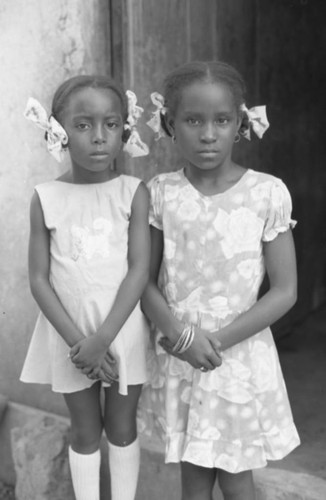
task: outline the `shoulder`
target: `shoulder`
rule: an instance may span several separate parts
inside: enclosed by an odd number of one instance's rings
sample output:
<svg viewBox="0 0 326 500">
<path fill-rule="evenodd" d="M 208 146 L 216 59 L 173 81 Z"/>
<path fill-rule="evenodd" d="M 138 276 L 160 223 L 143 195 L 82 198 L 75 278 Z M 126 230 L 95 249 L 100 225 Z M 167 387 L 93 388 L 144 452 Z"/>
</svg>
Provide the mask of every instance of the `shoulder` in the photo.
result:
<svg viewBox="0 0 326 500">
<path fill-rule="evenodd" d="M 144 182 L 140 178 L 133 176 L 129 175 L 121 174 L 118 179 L 118 180 L 121 190 L 122 193 L 131 195 L 132 198 L 136 192 L 139 187 L 139 190 L 146 188 Z"/>
<path fill-rule="evenodd" d="M 271 174 L 256 171 L 252 170 L 248 170 L 246 176 L 245 180 L 244 187 L 248 192 L 251 199 L 255 200 L 265 198 L 271 201 L 275 200 L 288 199 L 290 198 L 290 194 L 288 189 L 286 185 L 283 180 Z"/>
<path fill-rule="evenodd" d="M 160 188 L 164 189 L 165 186 L 170 186 L 179 184 L 182 178 L 182 170 L 178 170 L 178 171 L 159 174 L 152 178 L 147 184 L 147 185 L 150 190 L 153 188 L 155 189 Z"/>
<path fill-rule="evenodd" d="M 60 183 L 56 181 L 52 180 L 54 181 L 43 182 L 45 183 L 37 184 L 34 188 L 34 192 L 32 200 L 36 198 L 38 198 L 42 205 L 48 201 L 51 202 L 53 196 L 56 196 L 59 188 L 60 188 Z"/>
<path fill-rule="evenodd" d="M 261 172 L 249 169 L 247 172 L 247 184 L 250 185 L 269 184 L 270 186 L 275 185 L 285 186 L 285 184 L 282 179 L 275 176 L 271 174 L 263 172 Z"/>
<path fill-rule="evenodd" d="M 119 203 L 122 203 L 124 207 L 129 207 L 128 211 L 132 212 L 140 210 L 148 210 L 148 205 L 149 195 L 148 190 L 145 184 L 141 179 L 136 177 L 123 174 L 119 176 L 118 180 L 119 184 L 119 188 L 115 190 L 115 196 L 119 198 Z"/>
</svg>

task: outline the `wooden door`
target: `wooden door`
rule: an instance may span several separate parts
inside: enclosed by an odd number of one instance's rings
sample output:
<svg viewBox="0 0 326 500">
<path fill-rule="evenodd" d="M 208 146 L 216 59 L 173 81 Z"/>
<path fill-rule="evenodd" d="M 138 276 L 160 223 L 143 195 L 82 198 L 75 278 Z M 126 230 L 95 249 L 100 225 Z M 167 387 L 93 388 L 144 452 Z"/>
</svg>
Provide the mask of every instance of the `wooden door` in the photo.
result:
<svg viewBox="0 0 326 500">
<path fill-rule="evenodd" d="M 298 259 L 299 291 L 298 302 L 291 312 L 275 326 L 278 336 L 288 332 L 312 310 L 325 300 L 326 278 L 326 233 L 324 221 L 326 206 L 325 128 L 324 123 L 325 106 L 324 89 L 321 83 L 325 74 L 325 53 L 321 48 L 326 46 L 325 25 L 326 2 L 320 0 L 213 0 L 111 0 L 111 27 L 112 63 L 115 76 L 121 78 L 126 86 L 136 91 L 140 102 L 146 108 L 145 119 L 150 117 L 150 92 L 159 90 L 163 76 L 173 68 L 189 60 L 220 59 L 235 65 L 244 76 L 247 83 L 247 106 L 266 104 L 271 127 L 261 142 L 255 138 L 250 142 L 243 140 L 236 146 L 235 159 L 245 166 L 274 174 L 284 180 L 291 192 L 294 206 L 293 215 L 299 221 L 294 233 Z M 157 143 L 148 127 L 143 126 L 141 132 L 151 149 L 151 157 L 127 161 L 125 170 L 146 180 L 159 172 L 177 168 L 177 161 L 168 139 Z"/>
</svg>

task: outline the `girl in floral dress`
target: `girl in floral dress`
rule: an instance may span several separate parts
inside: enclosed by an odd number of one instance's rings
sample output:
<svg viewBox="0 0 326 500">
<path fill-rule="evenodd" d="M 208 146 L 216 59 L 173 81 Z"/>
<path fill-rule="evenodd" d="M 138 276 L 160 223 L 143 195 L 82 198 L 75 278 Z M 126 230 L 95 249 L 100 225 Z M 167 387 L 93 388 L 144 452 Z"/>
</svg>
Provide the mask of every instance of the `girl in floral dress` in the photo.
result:
<svg viewBox="0 0 326 500">
<path fill-rule="evenodd" d="M 152 245 L 150 280 L 143 298 L 143 309 L 154 325 L 154 340 L 149 359 L 150 381 L 143 390 L 140 417 L 141 428 L 149 433 L 155 428 L 165 441 L 166 462 L 181 462 L 182 500 L 211 500 L 214 484 L 217 479 L 225 500 L 251 500 L 255 498 L 252 470 L 265 466 L 268 460 L 279 460 L 296 447 L 299 443 L 270 326 L 290 309 L 296 301 L 296 261 L 291 229 L 295 224 L 291 217 L 291 199 L 285 184 L 274 176 L 244 168 L 232 160 L 233 145 L 240 140 L 240 135 L 250 138 L 251 129 L 261 138 L 268 125 L 264 106 L 248 109 L 244 102 L 244 83 L 238 72 L 227 64 L 219 62 L 189 63 L 174 70 L 165 80 L 164 98 L 156 93 L 151 95 L 158 108 L 149 124 L 161 135 L 160 120 L 184 159 L 184 169 L 158 175 L 149 184 L 151 196 L 150 218 Z M 269 290 L 258 300 L 258 293 L 266 271 L 269 278 Z"/>
</svg>

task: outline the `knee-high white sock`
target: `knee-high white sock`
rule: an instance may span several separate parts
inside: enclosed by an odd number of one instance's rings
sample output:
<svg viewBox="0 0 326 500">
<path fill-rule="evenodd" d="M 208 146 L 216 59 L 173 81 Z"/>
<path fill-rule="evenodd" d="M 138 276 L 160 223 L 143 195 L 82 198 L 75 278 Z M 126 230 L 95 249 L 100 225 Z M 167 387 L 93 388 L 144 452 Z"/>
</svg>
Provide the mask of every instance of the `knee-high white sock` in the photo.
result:
<svg viewBox="0 0 326 500">
<path fill-rule="evenodd" d="M 91 454 L 81 454 L 77 453 L 69 446 L 69 460 L 73 486 L 75 494 L 76 500 L 99 500 L 100 496 L 100 449 Z"/>
<path fill-rule="evenodd" d="M 137 486 L 140 462 L 140 447 L 138 438 L 128 446 L 122 447 L 114 445 L 108 441 L 110 475 L 111 485 L 111 500 L 134 500 Z"/>
</svg>

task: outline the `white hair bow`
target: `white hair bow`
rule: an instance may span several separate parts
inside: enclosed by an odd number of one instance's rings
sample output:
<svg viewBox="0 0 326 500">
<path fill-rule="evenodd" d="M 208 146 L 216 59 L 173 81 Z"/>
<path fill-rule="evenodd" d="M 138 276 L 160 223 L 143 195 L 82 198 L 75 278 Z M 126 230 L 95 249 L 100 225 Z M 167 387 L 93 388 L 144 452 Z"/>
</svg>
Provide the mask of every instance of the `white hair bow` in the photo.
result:
<svg viewBox="0 0 326 500">
<path fill-rule="evenodd" d="M 241 111 L 245 114 L 246 118 L 248 121 L 248 126 L 245 126 L 240 132 L 246 139 L 250 140 L 251 138 L 250 128 L 252 128 L 256 135 L 261 139 L 263 135 L 269 127 L 269 124 L 266 113 L 266 106 L 264 105 L 255 107 L 248 109 L 244 103 L 240 107 Z"/>
<path fill-rule="evenodd" d="M 152 114 L 152 118 L 146 123 L 156 134 L 155 140 L 158 140 L 163 137 L 167 135 L 162 127 L 161 122 L 161 114 L 165 115 L 168 109 L 164 105 L 164 97 L 157 92 L 153 92 L 150 96 L 153 104 L 156 106 L 156 110 Z"/>
<path fill-rule="evenodd" d="M 144 110 L 140 107 L 136 105 L 137 101 L 136 95 L 131 91 L 127 89 L 126 93 L 128 100 L 128 113 L 127 124 L 123 127 L 131 131 L 130 136 L 128 140 L 124 145 L 123 150 L 127 152 L 131 157 L 138 157 L 145 156 L 149 154 L 149 150 L 147 145 L 142 141 L 136 127 L 138 120 L 142 114 Z"/>
<path fill-rule="evenodd" d="M 46 133 L 47 149 L 55 158 L 58 162 L 62 162 L 64 155 L 64 151 L 63 147 L 68 143 L 68 137 L 66 132 L 57 120 L 51 115 L 49 119 L 46 111 L 40 103 L 35 99 L 31 97 L 28 100 L 24 114 L 25 118 L 35 123 L 39 128 L 43 129 Z"/>
</svg>

